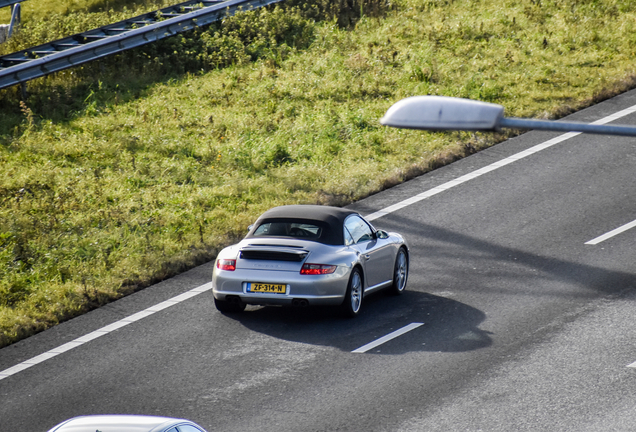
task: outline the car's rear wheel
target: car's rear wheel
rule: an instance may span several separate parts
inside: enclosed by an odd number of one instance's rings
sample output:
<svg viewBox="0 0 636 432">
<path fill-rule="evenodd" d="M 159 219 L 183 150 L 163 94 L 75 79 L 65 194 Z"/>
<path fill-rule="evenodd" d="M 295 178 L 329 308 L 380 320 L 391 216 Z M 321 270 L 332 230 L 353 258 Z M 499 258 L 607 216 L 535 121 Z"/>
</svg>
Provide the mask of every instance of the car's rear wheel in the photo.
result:
<svg viewBox="0 0 636 432">
<path fill-rule="evenodd" d="M 400 248 L 396 257 L 395 265 L 394 266 L 393 283 L 391 288 L 391 292 L 396 295 L 401 294 L 405 290 L 407 282 L 408 276 L 408 269 L 409 265 L 407 252 L 404 248 Z"/>
<path fill-rule="evenodd" d="M 363 296 L 363 284 L 361 272 L 359 268 L 354 268 L 351 275 L 345 297 L 342 306 L 343 313 L 349 317 L 356 317 L 359 313 L 361 309 Z"/>
<path fill-rule="evenodd" d="M 239 300 L 234 302 L 219 300 L 214 297 L 214 302 L 217 309 L 218 310 L 223 313 L 236 313 L 244 311 L 246 304 Z"/>
</svg>

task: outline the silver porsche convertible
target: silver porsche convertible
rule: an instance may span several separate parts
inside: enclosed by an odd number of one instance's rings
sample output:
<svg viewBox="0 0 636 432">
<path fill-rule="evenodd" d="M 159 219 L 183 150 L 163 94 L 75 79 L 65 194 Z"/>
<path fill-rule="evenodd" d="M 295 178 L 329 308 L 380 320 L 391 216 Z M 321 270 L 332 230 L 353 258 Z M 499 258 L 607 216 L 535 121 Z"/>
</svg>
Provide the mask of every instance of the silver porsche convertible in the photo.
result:
<svg viewBox="0 0 636 432">
<path fill-rule="evenodd" d="M 395 294 L 403 293 L 407 283 L 409 263 L 409 249 L 403 237 L 399 234 L 376 229 L 355 211 L 333 207 L 313 205 L 290 205 L 270 209 L 258 218 L 242 241 L 222 250 L 217 257 L 213 273 L 213 292 L 216 308 L 222 312 L 242 312 L 247 304 L 254 305 L 306 306 L 311 305 L 340 305 L 346 315 L 353 317 L 359 314 L 365 294 L 388 287 Z"/>
</svg>

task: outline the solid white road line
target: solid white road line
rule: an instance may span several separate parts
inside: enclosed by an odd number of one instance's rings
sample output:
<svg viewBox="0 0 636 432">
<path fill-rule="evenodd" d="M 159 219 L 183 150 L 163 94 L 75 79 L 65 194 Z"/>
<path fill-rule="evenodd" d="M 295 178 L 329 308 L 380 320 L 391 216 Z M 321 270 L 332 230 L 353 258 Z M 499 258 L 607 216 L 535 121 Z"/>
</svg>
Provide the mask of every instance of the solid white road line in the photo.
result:
<svg viewBox="0 0 636 432">
<path fill-rule="evenodd" d="M 376 219 L 399 210 L 413 204 L 459 185 L 514 162 L 529 156 L 580 134 L 577 132 L 569 132 L 519 153 L 492 164 L 473 172 L 441 185 L 398 203 L 373 213 L 364 218 L 370 221 Z M 605 124 L 636 112 L 636 105 L 628 108 L 591 123 L 593 124 Z"/>
<path fill-rule="evenodd" d="M 8 377 L 70 350 L 80 346 L 87 342 L 91 341 L 130 324 L 147 317 L 155 313 L 177 304 L 212 289 L 212 283 L 210 282 L 172 298 L 129 316 L 58 347 L 32 358 L 10 368 L 0 371 L 0 380 Z"/>
<path fill-rule="evenodd" d="M 490 172 L 527 157 L 580 134 L 571 132 L 562 135 L 530 148 L 524 151 L 501 160 L 492 164 L 448 182 L 403 201 L 373 213 L 364 218 L 370 221 L 377 219 L 423 200 L 479 177 Z"/>
<path fill-rule="evenodd" d="M 86 335 L 10 368 L 0 371 L 0 380 L 33 366 L 83 344 L 152 314 L 211 289 L 211 282 L 142 311 Z M 567 133 L 485 167 L 472 173 L 463 176 L 381 210 L 366 217 L 369 221 L 374 220 L 444 191 L 531 155 L 580 134 L 579 133 Z M 636 105 L 596 121 L 592 124 L 605 124 L 630 114 L 636 112 Z M 361 352 L 357 350 L 353 352 Z"/>
<path fill-rule="evenodd" d="M 589 241 L 584 244 L 588 245 L 595 245 L 615 236 L 632 228 L 636 227 L 636 220 L 631 222 L 613 230 L 607 233 Z"/>
<path fill-rule="evenodd" d="M 374 348 L 387 342 L 421 326 L 425 323 L 412 323 L 385 336 L 376 340 L 357 349 L 352 351 L 352 353 L 364 353 Z"/>
</svg>

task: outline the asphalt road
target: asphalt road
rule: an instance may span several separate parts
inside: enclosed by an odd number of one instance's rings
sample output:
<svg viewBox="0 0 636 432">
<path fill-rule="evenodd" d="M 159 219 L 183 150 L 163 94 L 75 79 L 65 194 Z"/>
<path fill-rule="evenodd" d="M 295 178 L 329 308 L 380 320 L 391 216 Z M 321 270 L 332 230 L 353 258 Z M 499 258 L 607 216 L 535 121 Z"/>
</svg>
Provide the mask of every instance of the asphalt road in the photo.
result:
<svg viewBox="0 0 636 432">
<path fill-rule="evenodd" d="M 595 244 L 586 243 L 636 219 L 636 138 L 578 135 L 454 186 L 448 183 L 560 136 L 554 133 L 530 132 L 350 206 L 368 215 L 442 185 L 444 190 L 372 221 L 379 228 L 403 232 L 411 245 L 411 270 L 406 294 L 395 298 L 380 293 L 366 297 L 361 317 L 346 320 L 330 309 L 286 309 L 249 307 L 243 315 L 225 316 L 215 310 L 210 290 L 169 302 L 110 332 L 103 331 L 72 345 L 63 345 L 210 282 L 210 263 L 6 348 L 0 350 L 0 431 L 43 431 L 74 415 L 105 413 L 157 414 L 192 419 L 211 431 L 627 431 L 636 428 L 636 367 L 636 327 L 632 316 L 636 297 L 636 227 Z M 630 92 L 568 117 L 577 121 L 594 121 L 636 104 L 636 92 Z M 423 324 L 363 353 L 351 352 L 412 323 Z M 636 125 L 636 115 L 630 114 L 615 123 Z M 28 360 L 45 353 L 47 359 L 31 366 Z"/>
</svg>

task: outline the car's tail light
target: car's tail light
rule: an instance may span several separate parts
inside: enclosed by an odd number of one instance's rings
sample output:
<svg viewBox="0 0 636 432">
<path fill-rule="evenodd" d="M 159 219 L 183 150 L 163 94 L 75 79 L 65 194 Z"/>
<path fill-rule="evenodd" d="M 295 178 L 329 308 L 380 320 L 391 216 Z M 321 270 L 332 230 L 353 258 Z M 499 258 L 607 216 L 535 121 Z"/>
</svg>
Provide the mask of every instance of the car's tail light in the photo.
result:
<svg viewBox="0 0 636 432">
<path fill-rule="evenodd" d="M 330 274 L 335 272 L 337 266 L 333 265 L 317 264 L 305 263 L 301 269 L 300 274 L 307 275 L 317 275 Z"/>
<path fill-rule="evenodd" d="M 236 267 L 236 260 L 232 259 L 220 259 L 218 260 L 217 261 L 217 268 L 221 270 L 231 271 L 235 271 Z"/>
</svg>

